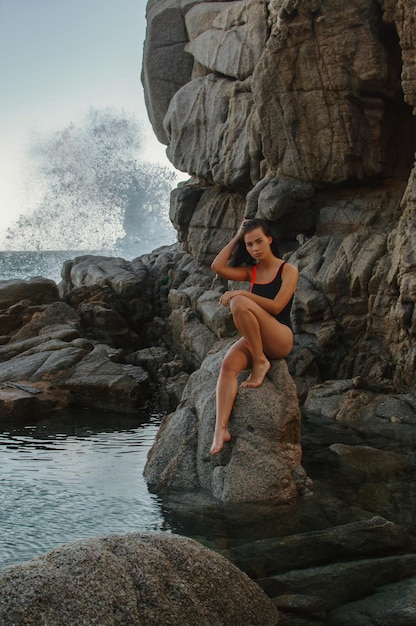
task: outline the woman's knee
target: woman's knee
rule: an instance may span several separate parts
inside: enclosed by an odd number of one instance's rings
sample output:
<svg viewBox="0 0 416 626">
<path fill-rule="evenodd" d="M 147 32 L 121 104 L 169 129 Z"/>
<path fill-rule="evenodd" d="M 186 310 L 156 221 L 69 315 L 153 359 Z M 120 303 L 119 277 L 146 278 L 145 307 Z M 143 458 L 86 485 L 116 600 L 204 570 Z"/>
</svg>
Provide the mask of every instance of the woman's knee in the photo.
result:
<svg viewBox="0 0 416 626">
<path fill-rule="evenodd" d="M 246 348 L 242 339 L 240 339 L 237 343 L 232 346 L 225 356 L 222 362 L 221 367 L 221 372 L 224 374 L 229 374 L 238 375 L 242 370 L 247 368 L 249 363 L 249 354 L 247 348 Z"/>
<path fill-rule="evenodd" d="M 241 295 L 233 297 L 230 301 L 230 310 L 233 316 L 243 311 L 243 312 L 248 310 L 250 304 L 250 300 L 246 297 Z"/>
<path fill-rule="evenodd" d="M 238 360 L 232 354 L 228 355 L 228 353 L 224 358 L 221 365 L 221 374 L 226 375 L 230 375 L 230 374 L 234 375 L 239 373 L 239 367 Z"/>
</svg>

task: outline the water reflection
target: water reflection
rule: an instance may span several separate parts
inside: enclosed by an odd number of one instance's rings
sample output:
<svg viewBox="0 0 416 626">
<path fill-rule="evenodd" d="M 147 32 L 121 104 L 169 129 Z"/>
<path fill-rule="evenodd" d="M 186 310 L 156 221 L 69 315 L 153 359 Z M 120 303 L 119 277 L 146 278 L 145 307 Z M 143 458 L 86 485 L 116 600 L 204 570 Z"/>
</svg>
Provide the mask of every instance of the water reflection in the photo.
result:
<svg viewBox="0 0 416 626">
<path fill-rule="evenodd" d="M 2 566 L 28 559 L 61 543 L 94 535 L 142 530 L 155 530 L 166 529 L 158 496 L 149 493 L 142 477 L 146 456 L 160 422 L 160 416 L 139 415 L 135 418 L 106 415 L 102 413 L 85 412 L 51 418 L 7 430 L 0 434 L 1 474 L 0 503 L 0 562 Z"/>
<path fill-rule="evenodd" d="M 0 562 L 2 566 L 26 560 L 68 541 L 101 534 L 161 530 L 191 537 L 214 550 L 223 551 L 262 539 L 281 537 L 334 527 L 380 515 L 403 526 L 414 535 L 416 530 L 414 485 L 416 478 L 416 464 L 413 450 L 404 450 L 398 445 L 399 463 L 392 457 L 382 456 L 363 462 L 364 442 L 361 435 L 350 430 L 305 422 L 303 426 L 304 467 L 314 482 L 312 495 L 284 505 L 222 505 L 204 492 L 158 495 L 149 493 L 143 477 L 143 468 L 161 419 L 159 415 L 116 416 L 101 412 L 79 412 L 55 416 L 0 432 L 1 473 L 0 492 Z M 351 448 L 356 458 L 338 457 L 331 448 L 333 441 Z M 387 441 L 384 449 L 392 452 L 392 442 Z"/>
<path fill-rule="evenodd" d="M 172 532 L 194 538 L 208 547 L 217 551 L 228 550 L 249 543 L 270 538 L 282 537 L 330 528 L 371 517 L 371 513 L 358 506 L 343 502 L 326 489 L 325 485 L 317 482 L 313 494 L 305 498 L 296 499 L 289 503 L 277 505 L 259 504 L 231 504 L 223 505 L 211 500 L 208 494 L 176 494 L 162 497 L 163 513 L 166 525 Z"/>
</svg>

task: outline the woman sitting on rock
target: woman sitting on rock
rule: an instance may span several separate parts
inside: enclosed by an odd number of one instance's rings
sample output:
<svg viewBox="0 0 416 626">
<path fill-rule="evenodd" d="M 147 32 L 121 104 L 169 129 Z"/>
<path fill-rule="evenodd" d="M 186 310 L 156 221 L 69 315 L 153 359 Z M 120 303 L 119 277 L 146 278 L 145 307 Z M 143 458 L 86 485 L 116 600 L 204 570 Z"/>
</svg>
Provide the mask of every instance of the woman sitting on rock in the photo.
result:
<svg viewBox="0 0 416 626">
<path fill-rule="evenodd" d="M 242 383 L 242 387 L 255 388 L 261 386 L 271 365 L 269 360 L 284 358 L 290 353 L 293 345 L 293 336 L 290 319 L 290 312 L 298 278 L 298 271 L 296 267 L 282 260 L 273 247 L 274 239 L 266 222 L 259 219 L 244 220 L 235 236 L 218 254 L 211 265 L 212 270 L 225 279 L 241 282 L 246 281 L 251 283 L 250 291 L 242 290 L 227 291 L 220 297 L 220 303 L 225 306 L 229 305 L 235 325 L 242 337 L 233 344 L 223 360 L 216 388 L 216 421 L 214 437 L 210 452 L 215 455 L 222 450 L 224 443 L 230 441 L 231 436 L 228 430 L 228 423 L 237 393 L 238 387 L 237 377 L 241 371 L 251 368 L 251 372 L 247 380 Z M 229 262 L 235 250 L 243 244 L 247 258 L 244 265 L 231 266 Z"/>
</svg>

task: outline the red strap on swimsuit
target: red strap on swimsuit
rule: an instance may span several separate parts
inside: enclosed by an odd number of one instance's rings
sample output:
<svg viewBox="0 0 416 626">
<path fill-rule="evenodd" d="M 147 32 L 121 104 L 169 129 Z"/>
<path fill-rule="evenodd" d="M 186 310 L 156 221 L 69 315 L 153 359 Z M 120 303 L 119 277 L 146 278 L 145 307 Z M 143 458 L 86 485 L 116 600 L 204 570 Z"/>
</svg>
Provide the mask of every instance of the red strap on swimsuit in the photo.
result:
<svg viewBox="0 0 416 626">
<path fill-rule="evenodd" d="M 251 293 L 255 282 L 256 272 L 257 274 L 257 269 L 258 265 L 254 265 L 252 272 L 251 281 L 250 291 Z"/>
<path fill-rule="evenodd" d="M 255 281 L 258 265 L 254 265 L 252 272 L 250 290 L 250 292 L 252 292 Z M 283 261 L 279 269 L 277 274 L 279 274 L 280 273 L 282 277 L 283 271 L 283 266 L 285 265 L 286 261 Z"/>
</svg>

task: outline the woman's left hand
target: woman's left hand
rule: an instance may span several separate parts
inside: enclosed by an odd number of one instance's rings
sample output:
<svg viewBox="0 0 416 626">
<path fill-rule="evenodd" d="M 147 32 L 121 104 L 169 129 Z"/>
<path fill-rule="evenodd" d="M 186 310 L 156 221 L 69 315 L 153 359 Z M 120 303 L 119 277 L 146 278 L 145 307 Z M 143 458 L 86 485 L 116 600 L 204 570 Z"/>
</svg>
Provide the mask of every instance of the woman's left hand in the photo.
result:
<svg viewBox="0 0 416 626">
<path fill-rule="evenodd" d="M 241 290 L 237 290 L 233 291 L 228 291 L 223 294 L 222 295 L 219 300 L 220 304 L 224 305 L 222 306 L 227 306 L 232 298 L 243 293 Z"/>
</svg>

